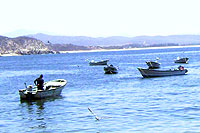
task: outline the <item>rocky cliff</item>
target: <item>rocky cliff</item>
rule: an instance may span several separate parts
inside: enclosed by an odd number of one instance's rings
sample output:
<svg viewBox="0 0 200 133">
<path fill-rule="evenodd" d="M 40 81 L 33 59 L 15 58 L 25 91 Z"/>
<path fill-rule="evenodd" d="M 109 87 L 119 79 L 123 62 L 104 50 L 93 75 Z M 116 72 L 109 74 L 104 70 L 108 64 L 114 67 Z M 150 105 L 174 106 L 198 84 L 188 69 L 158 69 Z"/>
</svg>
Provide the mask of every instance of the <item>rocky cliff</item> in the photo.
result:
<svg viewBox="0 0 200 133">
<path fill-rule="evenodd" d="M 23 36 L 15 38 L 10 38 L 2 36 L 0 36 L 0 54 L 18 54 L 22 55 L 37 54 L 42 54 L 55 53 L 45 45 L 42 41 L 29 37 L 25 37 Z"/>
</svg>

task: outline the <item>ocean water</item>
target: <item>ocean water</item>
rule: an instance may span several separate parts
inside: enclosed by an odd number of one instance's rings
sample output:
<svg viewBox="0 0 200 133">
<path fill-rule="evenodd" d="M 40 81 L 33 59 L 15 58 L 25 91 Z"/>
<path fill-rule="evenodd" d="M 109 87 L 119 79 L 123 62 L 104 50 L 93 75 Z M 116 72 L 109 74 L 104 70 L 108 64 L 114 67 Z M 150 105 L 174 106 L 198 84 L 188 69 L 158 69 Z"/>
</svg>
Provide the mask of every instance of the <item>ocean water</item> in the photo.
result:
<svg viewBox="0 0 200 133">
<path fill-rule="evenodd" d="M 0 57 L 0 114 L 0 132 L 7 133 L 18 132 L 22 133 L 33 132 L 93 132 L 148 132 L 200 132 L 200 48 L 171 48 L 169 49 L 154 49 L 122 51 L 97 52 L 85 53 L 71 53 L 51 55 L 34 55 L 24 56 Z M 50 98 L 43 100 L 37 100 L 29 102 L 24 101 L 20 101 L 18 90 L 24 88 L 24 83 L 33 84 L 34 79 L 38 77 L 40 74 L 44 74 L 44 80 L 47 81 L 60 78 L 68 80 L 68 82 L 60 96 L 56 98 Z M 158 57 L 161 64 L 161 69 L 171 69 L 176 68 L 180 65 L 172 62 L 177 56 L 189 58 L 189 63 L 182 65 L 188 70 L 188 74 L 181 76 L 177 76 L 154 78 L 143 78 L 136 67 L 142 67 L 147 68 L 145 61 L 154 60 Z M 119 67 L 119 73 L 114 75 L 108 75 L 104 74 L 103 66 L 89 66 L 87 60 L 98 60 L 109 59 L 109 63 Z M 98 122 L 90 111 L 89 113 L 88 107 L 99 117 L 103 117 Z"/>
</svg>

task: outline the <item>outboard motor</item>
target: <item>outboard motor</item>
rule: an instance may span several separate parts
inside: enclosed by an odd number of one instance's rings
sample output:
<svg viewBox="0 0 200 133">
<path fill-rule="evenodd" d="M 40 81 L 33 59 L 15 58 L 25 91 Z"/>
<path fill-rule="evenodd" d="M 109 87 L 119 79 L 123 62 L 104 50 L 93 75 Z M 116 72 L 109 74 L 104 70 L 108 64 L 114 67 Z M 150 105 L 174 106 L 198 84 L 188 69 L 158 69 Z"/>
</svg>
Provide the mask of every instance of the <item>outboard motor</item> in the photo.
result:
<svg viewBox="0 0 200 133">
<path fill-rule="evenodd" d="M 27 87 L 27 91 L 32 91 L 32 87 L 33 89 L 32 85 L 28 85 Z"/>
</svg>

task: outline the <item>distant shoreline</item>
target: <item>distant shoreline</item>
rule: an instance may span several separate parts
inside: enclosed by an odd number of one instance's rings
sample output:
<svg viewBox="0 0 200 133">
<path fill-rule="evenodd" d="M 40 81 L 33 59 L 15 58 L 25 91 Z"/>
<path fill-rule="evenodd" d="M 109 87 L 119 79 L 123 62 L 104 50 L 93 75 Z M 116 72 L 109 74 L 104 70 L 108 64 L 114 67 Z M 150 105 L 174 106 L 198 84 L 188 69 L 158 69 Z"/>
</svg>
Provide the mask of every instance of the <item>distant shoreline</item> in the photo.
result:
<svg viewBox="0 0 200 133">
<path fill-rule="evenodd" d="M 1 54 L 0 56 L 22 56 L 20 54 L 10 53 L 8 54 Z"/>
<path fill-rule="evenodd" d="M 176 48 L 185 48 L 189 47 L 187 48 L 192 47 L 200 47 L 200 45 L 188 45 L 184 46 L 171 46 L 151 47 L 138 48 L 134 48 L 118 49 L 107 49 L 91 50 L 84 50 L 68 51 L 60 51 L 59 50 L 60 54 L 67 53 L 79 53 L 94 52 L 100 52 L 115 51 L 121 51 L 134 50 L 138 50 L 153 49 L 161 49 Z M 0 56 L 21 56 L 23 55 L 12 53 L 8 54 L 1 54 Z"/>
<path fill-rule="evenodd" d="M 180 48 L 195 47 L 200 47 L 200 45 L 187 45 L 185 46 L 165 46 L 161 47 L 163 46 L 159 47 L 151 47 L 137 48 L 133 48 L 119 49 L 106 49 L 92 50 L 84 50 L 70 51 L 60 51 L 60 53 L 77 53 L 92 52 L 99 52 L 114 51 L 121 51 L 134 50 L 138 50 L 153 49 L 161 49 L 176 48 Z"/>
</svg>

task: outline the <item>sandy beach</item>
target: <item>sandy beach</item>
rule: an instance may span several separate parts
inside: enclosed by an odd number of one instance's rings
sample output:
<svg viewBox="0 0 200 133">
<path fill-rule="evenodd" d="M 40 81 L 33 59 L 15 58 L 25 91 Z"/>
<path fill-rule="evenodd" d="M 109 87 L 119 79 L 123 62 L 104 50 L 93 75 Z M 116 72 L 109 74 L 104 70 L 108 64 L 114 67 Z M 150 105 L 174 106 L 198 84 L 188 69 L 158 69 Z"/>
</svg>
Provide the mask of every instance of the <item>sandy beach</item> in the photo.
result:
<svg viewBox="0 0 200 133">
<path fill-rule="evenodd" d="M 0 56 L 21 56 L 21 55 L 13 53 L 9 53 L 11 54 L 1 54 Z"/>
<path fill-rule="evenodd" d="M 134 50 L 138 50 L 153 49 L 161 49 L 176 48 L 180 48 L 195 47 L 200 47 L 200 45 L 189 45 L 185 46 L 173 46 L 159 47 L 152 47 L 138 48 L 134 48 L 120 49 L 105 49 L 91 50 L 84 50 L 70 51 L 58 51 L 62 54 L 63 53 L 77 53 L 92 52 L 99 52 L 114 51 L 119 51 Z M 9 54 L 1 54 L 0 56 L 22 56 L 19 54 L 11 53 Z"/>
<path fill-rule="evenodd" d="M 106 49 L 92 50 L 85 50 L 71 51 L 60 51 L 60 53 L 75 53 L 90 52 L 99 52 L 114 51 L 119 51 L 134 50 L 138 50 L 153 49 L 161 49 L 176 48 L 180 48 L 195 47 L 200 47 L 200 45 L 188 45 L 186 46 L 173 46 L 159 47 L 152 47 L 138 48 L 134 48 L 120 49 Z"/>
</svg>

